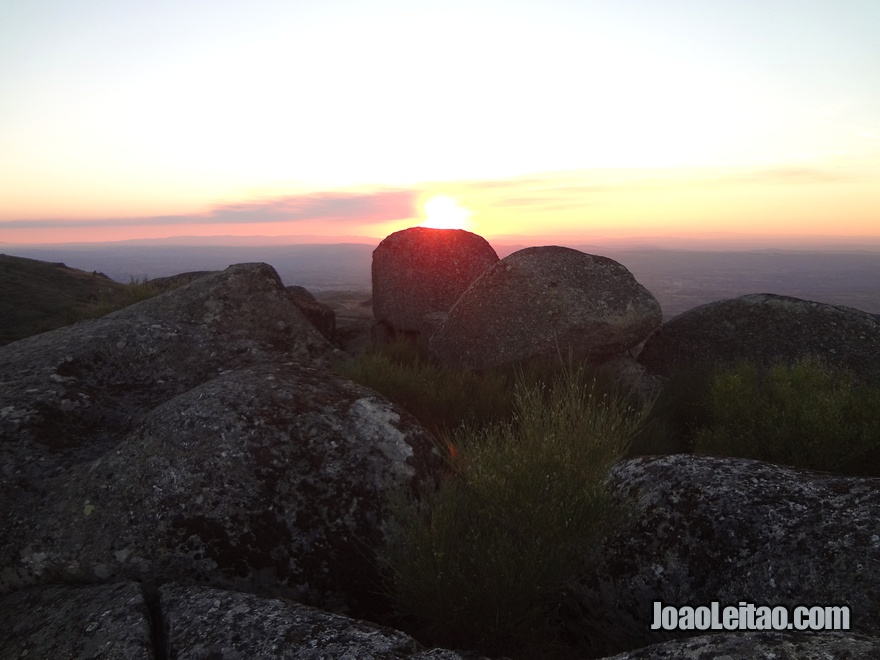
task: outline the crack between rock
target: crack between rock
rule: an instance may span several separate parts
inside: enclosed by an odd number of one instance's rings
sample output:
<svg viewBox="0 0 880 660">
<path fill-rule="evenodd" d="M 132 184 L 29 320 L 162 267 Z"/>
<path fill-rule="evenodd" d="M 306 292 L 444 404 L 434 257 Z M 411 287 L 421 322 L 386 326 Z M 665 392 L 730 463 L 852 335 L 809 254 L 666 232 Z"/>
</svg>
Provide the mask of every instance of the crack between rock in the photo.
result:
<svg viewBox="0 0 880 660">
<path fill-rule="evenodd" d="M 157 660 L 170 660 L 168 645 L 168 637 L 162 614 L 160 599 L 157 585 L 140 584 L 144 600 L 147 606 L 149 617 L 151 642 L 154 658 Z"/>
</svg>

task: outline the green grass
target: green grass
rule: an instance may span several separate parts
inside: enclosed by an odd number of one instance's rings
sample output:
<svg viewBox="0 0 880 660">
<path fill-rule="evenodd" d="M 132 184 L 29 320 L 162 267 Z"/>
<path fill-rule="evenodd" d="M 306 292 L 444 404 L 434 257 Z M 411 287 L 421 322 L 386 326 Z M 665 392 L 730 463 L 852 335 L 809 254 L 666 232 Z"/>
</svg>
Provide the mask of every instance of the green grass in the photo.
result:
<svg viewBox="0 0 880 660">
<path fill-rule="evenodd" d="M 705 396 L 706 423 L 694 431 L 694 451 L 699 453 L 752 458 L 775 463 L 852 475 L 880 476 L 880 388 L 860 383 L 847 371 L 834 368 L 814 359 L 807 359 L 792 365 L 778 365 L 765 370 L 745 362 L 718 372 L 711 381 Z"/>
<path fill-rule="evenodd" d="M 448 431 L 464 423 L 484 424 L 508 418 L 513 412 L 513 375 L 497 372 L 478 373 L 466 368 L 445 368 L 429 359 L 423 346 L 402 338 L 385 345 L 372 349 L 352 360 L 335 365 L 335 370 L 342 375 L 379 392 L 411 413 L 427 428 L 436 432 Z"/>
<path fill-rule="evenodd" d="M 604 534 L 623 519 L 622 511 L 611 505 L 604 483 L 611 467 L 625 454 L 644 417 L 622 399 L 603 393 L 581 367 L 563 370 L 548 387 L 519 380 L 514 391 L 514 414 L 510 420 L 477 428 L 461 427 L 445 439 L 452 471 L 437 491 L 417 500 L 402 497 L 394 503 L 395 516 L 382 557 L 391 577 L 390 594 L 402 621 L 425 643 L 518 657 L 545 657 L 551 652 L 564 655 L 564 623 L 559 614 L 565 603 L 568 584 L 589 569 L 590 552 Z"/>
</svg>

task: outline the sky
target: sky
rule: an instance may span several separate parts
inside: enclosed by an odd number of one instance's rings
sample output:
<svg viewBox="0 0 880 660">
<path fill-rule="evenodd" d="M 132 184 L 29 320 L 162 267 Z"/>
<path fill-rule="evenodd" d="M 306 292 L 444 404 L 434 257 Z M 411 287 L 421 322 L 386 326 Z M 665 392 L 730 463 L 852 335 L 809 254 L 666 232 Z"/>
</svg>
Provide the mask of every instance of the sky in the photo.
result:
<svg viewBox="0 0 880 660">
<path fill-rule="evenodd" d="M 379 236 L 418 224 L 469 229 L 487 237 L 575 238 L 663 236 L 678 240 L 754 238 L 771 243 L 845 240 L 880 244 L 880 3 L 876 0 L 530 0 L 480 1 L 200 0 L 0 0 L 0 244 L 106 241 L 174 236 Z"/>
</svg>

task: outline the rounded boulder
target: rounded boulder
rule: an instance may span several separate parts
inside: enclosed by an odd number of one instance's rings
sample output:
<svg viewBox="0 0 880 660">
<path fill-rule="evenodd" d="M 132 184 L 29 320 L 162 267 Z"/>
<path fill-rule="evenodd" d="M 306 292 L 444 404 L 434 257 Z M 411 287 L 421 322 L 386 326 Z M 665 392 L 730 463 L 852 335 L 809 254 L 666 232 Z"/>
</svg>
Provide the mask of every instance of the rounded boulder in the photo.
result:
<svg viewBox="0 0 880 660">
<path fill-rule="evenodd" d="M 661 323 L 662 316 L 659 304 L 652 294 L 640 284 L 624 266 L 612 259 L 558 246 L 525 248 L 508 256 L 484 272 L 458 300 L 430 340 L 430 349 L 441 362 L 482 368 L 561 356 L 600 361 L 623 352 L 645 340 Z"/>
<path fill-rule="evenodd" d="M 478 276 L 499 260 L 495 251 L 485 239 L 473 233 L 462 230 L 436 229 L 415 227 L 393 233 L 384 239 L 373 253 L 372 270 L 373 307 L 375 320 L 396 330 L 429 334 L 443 315 L 450 309 L 459 297 Z"/>
</svg>

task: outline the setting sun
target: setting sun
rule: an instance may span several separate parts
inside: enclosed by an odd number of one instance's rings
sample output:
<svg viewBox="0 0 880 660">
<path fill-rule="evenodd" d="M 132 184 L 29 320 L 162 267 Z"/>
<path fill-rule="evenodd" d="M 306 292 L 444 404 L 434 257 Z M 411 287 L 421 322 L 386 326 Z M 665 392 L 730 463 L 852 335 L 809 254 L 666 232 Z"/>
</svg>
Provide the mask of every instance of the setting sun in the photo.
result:
<svg viewBox="0 0 880 660">
<path fill-rule="evenodd" d="M 442 229 L 467 229 L 469 224 L 468 219 L 471 214 L 470 210 L 460 207 L 453 198 L 446 196 L 436 196 L 428 200 L 424 206 L 426 218 L 421 226 L 429 228 Z"/>
</svg>

